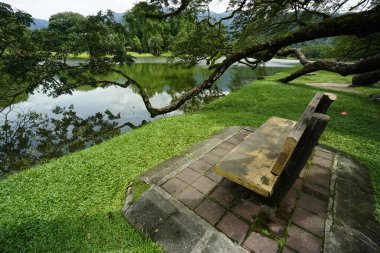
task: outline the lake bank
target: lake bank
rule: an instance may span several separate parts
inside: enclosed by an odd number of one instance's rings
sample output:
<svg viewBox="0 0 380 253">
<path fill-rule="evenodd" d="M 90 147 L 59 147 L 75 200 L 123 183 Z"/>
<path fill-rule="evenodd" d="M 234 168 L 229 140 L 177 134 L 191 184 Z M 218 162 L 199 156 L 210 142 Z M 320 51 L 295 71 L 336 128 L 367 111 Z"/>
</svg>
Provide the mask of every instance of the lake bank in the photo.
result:
<svg viewBox="0 0 380 253">
<path fill-rule="evenodd" d="M 167 118 L 163 118 L 137 129 L 85 150 L 68 155 L 32 169 L 20 172 L 0 181 L 0 251 L 83 251 L 102 252 L 109 251 L 132 252 L 159 252 L 159 248 L 150 241 L 137 233 L 121 216 L 120 211 L 126 188 L 138 175 L 169 158 L 179 154 L 191 146 L 228 126 L 237 125 L 258 127 L 271 116 L 276 116 L 297 120 L 310 100 L 319 89 L 305 86 L 304 82 L 349 82 L 349 77 L 343 78 L 334 74 L 323 72 L 316 75 L 303 77 L 287 86 L 274 81 L 287 73 L 281 73 L 253 83 L 205 106 L 198 112 Z M 380 217 L 380 197 L 379 193 L 380 179 L 380 139 L 379 122 L 380 108 L 367 98 L 367 89 L 360 88 L 363 93 L 359 94 L 336 92 L 338 99 L 332 106 L 329 112 L 331 120 L 320 142 L 336 148 L 352 155 L 370 169 L 372 181 L 375 187 L 377 203 L 377 217 Z M 380 92 L 379 88 L 369 88 L 373 92 Z M 340 111 L 347 111 L 349 115 L 341 115 Z"/>
</svg>

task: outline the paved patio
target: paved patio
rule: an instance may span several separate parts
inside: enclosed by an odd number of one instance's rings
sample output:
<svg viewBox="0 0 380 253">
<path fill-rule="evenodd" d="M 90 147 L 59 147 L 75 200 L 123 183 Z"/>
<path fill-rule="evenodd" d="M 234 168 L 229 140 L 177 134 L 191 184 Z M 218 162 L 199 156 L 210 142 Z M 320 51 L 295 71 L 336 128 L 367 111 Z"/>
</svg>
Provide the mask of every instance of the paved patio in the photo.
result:
<svg viewBox="0 0 380 253">
<path fill-rule="evenodd" d="M 142 175 L 141 179 L 152 185 L 151 189 L 142 195 L 140 199 L 130 207 L 128 202 L 123 212 L 128 221 L 143 233 L 147 233 L 152 239 L 162 245 L 166 252 L 322 252 L 337 252 L 346 245 L 339 243 L 342 239 L 331 231 L 337 226 L 332 223 L 340 199 L 336 197 L 337 175 L 339 154 L 320 147 L 316 148 L 310 162 L 304 169 L 294 184 L 287 193 L 274 203 L 239 185 L 225 179 L 213 172 L 212 168 L 216 163 L 233 149 L 248 135 L 255 129 L 232 127 L 196 146 L 181 156 L 171 159 Z M 368 252 L 376 252 L 379 248 L 379 241 L 369 236 L 359 242 L 368 241 L 363 248 Z M 380 231 L 379 226 L 374 226 L 372 232 Z M 362 168 L 351 162 L 349 167 Z M 376 222 L 369 217 L 364 223 Z M 363 180 L 368 180 L 368 176 L 362 174 Z M 334 239 L 328 239 L 326 235 Z"/>
</svg>

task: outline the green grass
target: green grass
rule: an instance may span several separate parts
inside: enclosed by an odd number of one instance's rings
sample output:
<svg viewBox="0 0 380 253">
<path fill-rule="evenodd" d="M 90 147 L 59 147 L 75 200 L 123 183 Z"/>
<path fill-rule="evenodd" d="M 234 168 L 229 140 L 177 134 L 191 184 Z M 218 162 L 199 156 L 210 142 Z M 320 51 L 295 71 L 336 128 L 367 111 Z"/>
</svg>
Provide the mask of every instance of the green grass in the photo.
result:
<svg viewBox="0 0 380 253">
<path fill-rule="evenodd" d="M 150 53 L 142 53 L 132 52 L 128 52 L 128 54 L 136 58 L 142 57 L 146 58 L 147 57 L 158 57 Z M 89 58 L 89 54 L 87 53 L 82 53 L 80 54 L 75 54 L 77 55 L 71 54 L 69 54 L 69 58 L 72 59 L 87 59 Z M 165 52 L 160 55 L 160 57 L 170 57 L 171 55 L 171 53 L 169 52 Z"/>
<path fill-rule="evenodd" d="M 163 118 L 140 128 L 112 139 L 104 143 L 50 162 L 32 169 L 12 175 L 0 182 L 0 252 L 44 252 L 48 251 L 93 252 L 160 252 L 159 247 L 146 238 L 138 234 L 121 216 L 121 209 L 126 187 L 129 182 L 136 182 L 136 177 L 141 173 L 175 155 L 179 154 L 194 144 L 228 126 L 239 125 L 258 127 L 272 115 L 297 120 L 310 100 L 319 89 L 302 85 L 306 81 L 318 82 L 322 80 L 339 82 L 346 81 L 335 75 L 322 72 L 318 75 L 302 78 L 289 85 L 284 85 L 275 81 L 281 74 L 258 81 L 206 106 L 197 113 L 168 118 Z M 377 211 L 376 216 L 380 218 L 380 126 L 379 122 L 380 106 L 368 100 L 367 92 L 380 92 L 380 87 L 368 89 L 362 88 L 363 94 L 336 92 L 338 99 L 329 110 L 331 121 L 322 138 L 321 142 L 351 154 L 370 169 L 371 178 L 376 190 Z M 136 191 L 140 194 L 147 187 L 143 185 Z M 341 115 L 340 111 L 348 111 L 348 116 Z"/>
<path fill-rule="evenodd" d="M 128 54 L 132 56 L 137 58 L 140 57 L 158 57 L 150 53 L 142 53 L 132 52 L 128 52 Z M 169 52 L 164 52 L 166 53 L 162 53 L 159 57 L 170 57 L 171 55 L 171 53 Z"/>
</svg>

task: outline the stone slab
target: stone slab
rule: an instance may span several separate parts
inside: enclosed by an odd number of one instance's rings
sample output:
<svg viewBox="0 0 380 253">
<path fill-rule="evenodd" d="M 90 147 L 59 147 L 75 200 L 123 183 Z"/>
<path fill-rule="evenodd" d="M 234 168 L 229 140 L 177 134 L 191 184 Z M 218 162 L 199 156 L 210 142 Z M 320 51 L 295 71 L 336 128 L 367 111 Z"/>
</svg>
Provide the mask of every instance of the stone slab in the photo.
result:
<svg viewBox="0 0 380 253">
<path fill-rule="evenodd" d="M 204 241 L 204 245 L 202 245 L 201 249 L 198 250 L 198 248 L 194 248 L 194 253 L 245 253 L 249 253 L 244 248 L 238 247 L 234 244 L 228 239 L 226 241 L 225 235 L 224 235 L 220 233 L 212 233 L 208 240 Z"/>
<path fill-rule="evenodd" d="M 225 252 L 238 253 L 249 253 L 241 247 L 235 244 L 225 235 L 188 209 L 177 200 L 163 190 L 158 187 L 153 187 L 141 195 L 139 199 L 130 207 L 125 211 L 125 219 L 141 233 L 148 236 L 162 247 L 164 252 L 169 253 L 187 252 L 202 253 L 212 252 L 221 253 Z"/>
<path fill-rule="evenodd" d="M 369 177 L 368 170 L 353 159 L 340 153 L 336 166 L 333 167 L 333 177 L 335 188 L 333 188 L 334 199 L 331 203 L 329 213 L 330 219 L 328 220 L 325 232 L 325 241 L 324 252 L 328 253 L 343 252 L 380 252 L 380 225 L 376 220 L 374 215 L 375 207 L 375 203 L 373 197 L 373 191 Z"/>
<path fill-rule="evenodd" d="M 192 252 L 194 245 L 200 240 L 201 240 L 205 232 L 203 226 L 193 221 L 192 218 L 183 213 L 179 212 L 169 217 L 168 219 L 158 225 L 154 231 L 149 234 L 152 240 L 160 244 L 163 248 L 165 253 L 173 253 L 184 252 L 182 253 Z"/>
<path fill-rule="evenodd" d="M 159 223 L 163 222 L 165 220 L 173 214 L 179 211 L 177 208 L 154 189 L 150 189 L 142 194 L 138 200 L 125 212 L 125 217 L 129 223 L 139 230 L 142 234 L 151 234 L 155 230 Z"/>
</svg>

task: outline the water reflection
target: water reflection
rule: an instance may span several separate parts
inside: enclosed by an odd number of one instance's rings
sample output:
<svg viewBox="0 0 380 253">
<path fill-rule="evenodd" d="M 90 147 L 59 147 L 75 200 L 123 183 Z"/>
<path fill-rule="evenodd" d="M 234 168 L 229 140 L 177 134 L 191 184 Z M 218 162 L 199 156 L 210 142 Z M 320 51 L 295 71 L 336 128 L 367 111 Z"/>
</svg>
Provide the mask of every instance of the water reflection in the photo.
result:
<svg viewBox="0 0 380 253">
<path fill-rule="evenodd" d="M 134 87 L 123 88 L 119 87 L 95 88 L 88 86 L 76 90 L 70 95 L 62 95 L 56 98 L 51 97 L 39 90 L 28 96 L 27 100 L 13 105 L 13 109 L 0 117 L 0 161 L 3 165 L 0 174 L 37 164 L 41 160 L 57 157 L 102 141 L 123 132 L 128 131 L 137 126 L 153 120 L 150 116 L 141 98 Z M 145 59 L 138 59 L 138 63 L 130 66 L 118 67 L 142 85 L 150 97 L 152 105 L 156 107 L 161 107 L 168 104 L 183 92 L 200 83 L 212 73 L 202 65 L 189 69 L 174 67 L 161 63 L 162 59 L 150 58 L 148 63 L 144 63 Z M 234 90 L 238 89 L 254 80 L 259 76 L 271 75 L 281 70 L 283 67 L 260 67 L 253 71 L 249 67 L 233 66 L 224 73 L 213 88 L 203 92 L 176 111 L 161 117 L 181 114 L 185 111 L 197 110 L 202 104 L 207 103 Z M 114 75 L 106 77 L 117 82 L 121 77 Z"/>
</svg>

